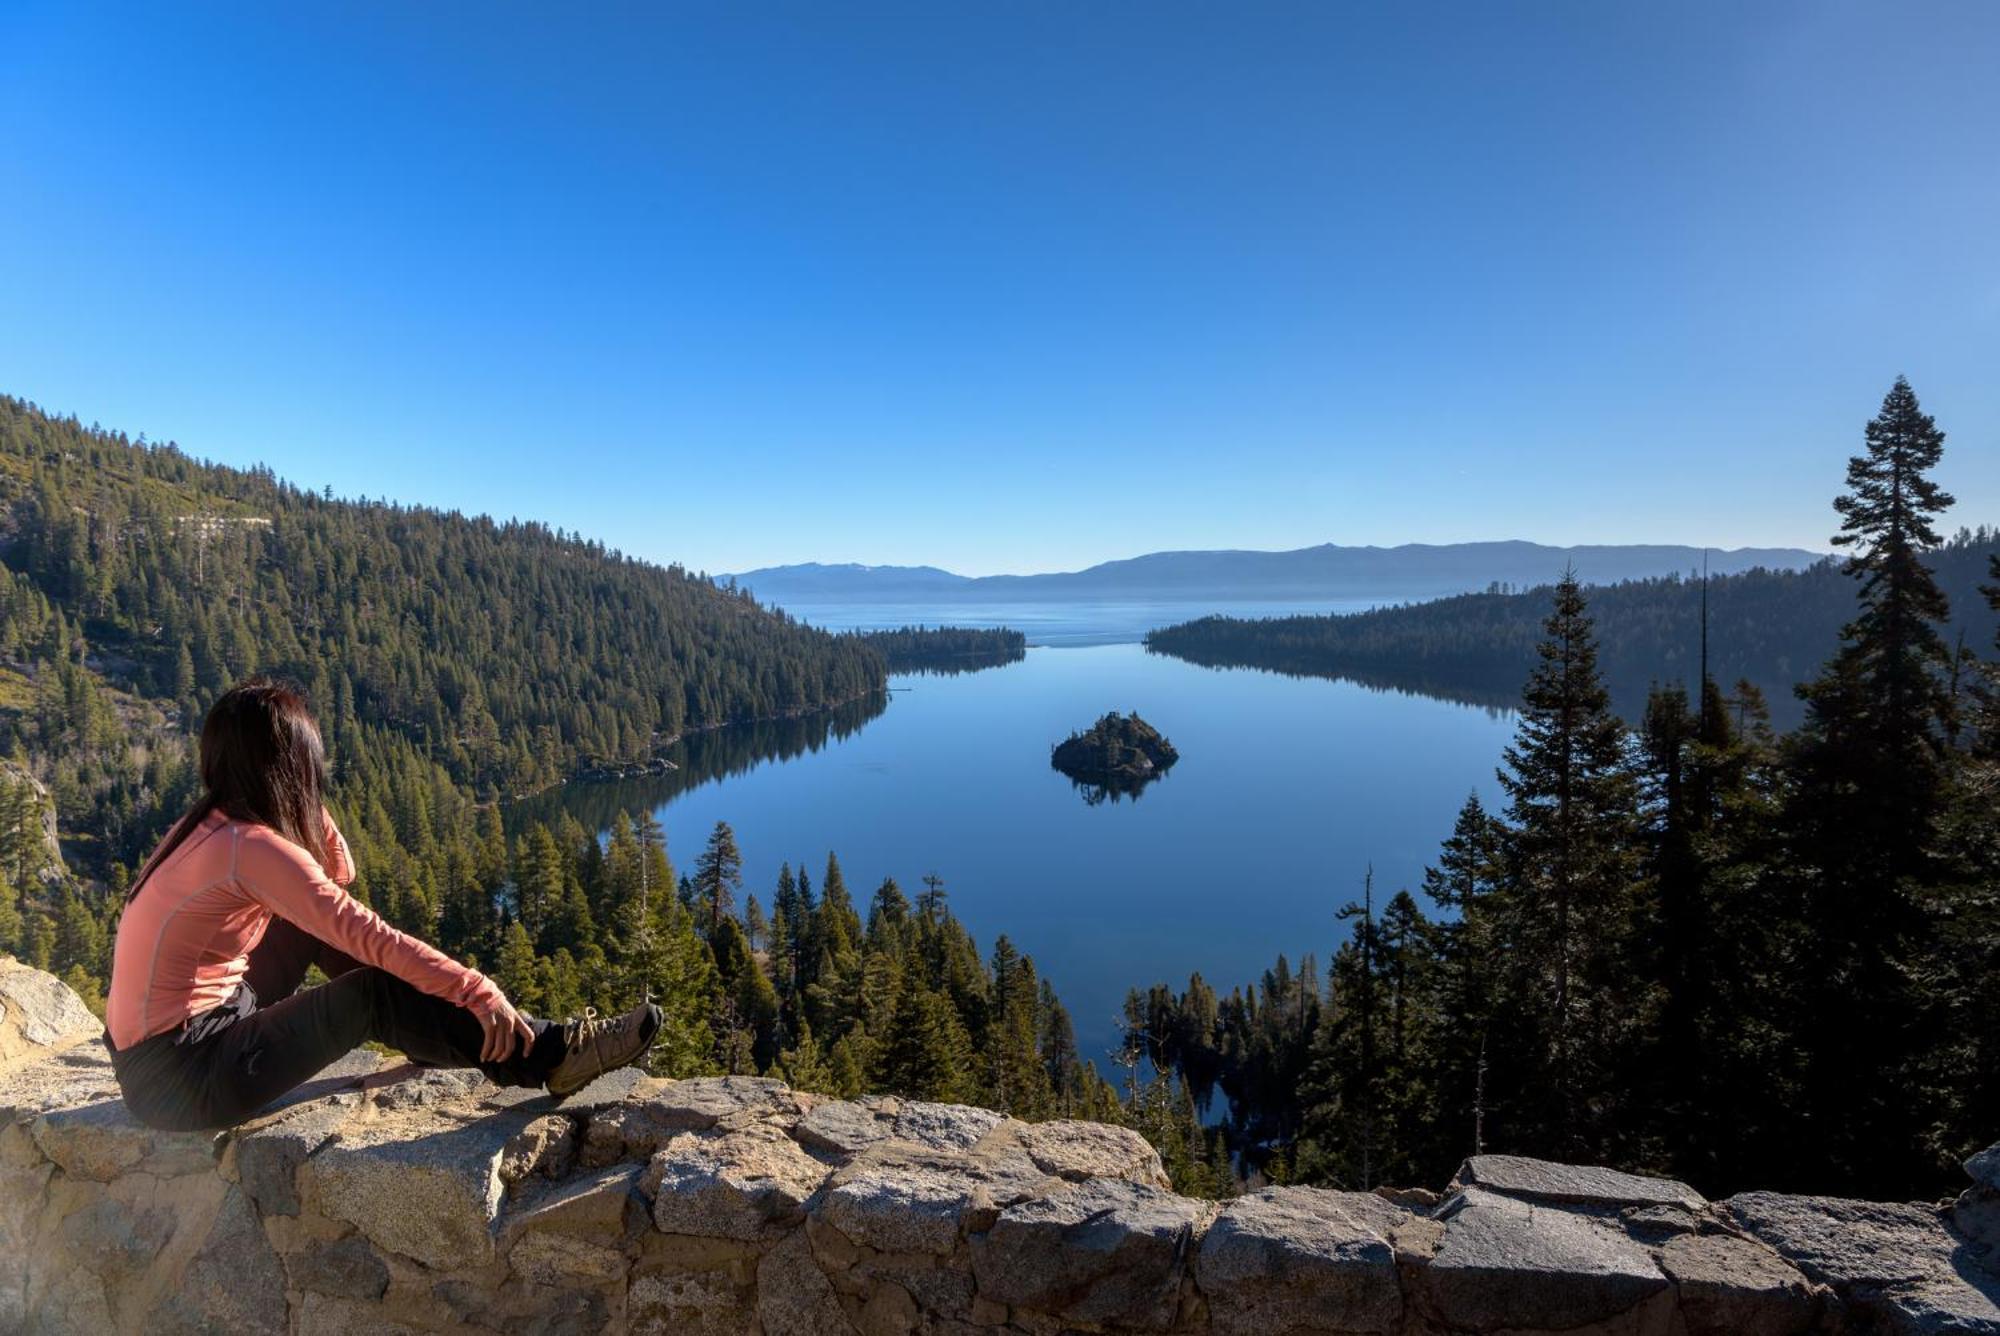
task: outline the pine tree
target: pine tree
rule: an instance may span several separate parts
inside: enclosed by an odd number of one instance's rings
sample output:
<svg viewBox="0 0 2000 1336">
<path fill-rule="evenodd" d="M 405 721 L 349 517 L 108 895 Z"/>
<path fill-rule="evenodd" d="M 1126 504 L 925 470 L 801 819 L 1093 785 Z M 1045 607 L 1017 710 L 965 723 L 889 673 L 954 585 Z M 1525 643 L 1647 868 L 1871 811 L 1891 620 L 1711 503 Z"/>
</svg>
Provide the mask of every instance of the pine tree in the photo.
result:
<svg viewBox="0 0 2000 1336">
<path fill-rule="evenodd" d="M 543 931 L 540 946 L 545 953 L 567 950 L 573 954 L 596 940 L 596 929 L 587 897 L 577 879 L 569 878 Z"/>
<path fill-rule="evenodd" d="M 1939 543 L 1931 520 L 1953 502 L 1926 474 L 1939 462 L 1944 437 L 1900 378 L 1866 428 L 1867 452 L 1848 463 L 1849 492 L 1835 501 L 1843 523 L 1834 543 L 1853 550 L 1843 569 L 1857 580 L 1858 615 L 1843 631 L 1840 649 L 1802 691 L 1808 717 L 1789 747 L 1792 779 L 1785 806 L 1786 862 L 1800 893 L 1796 1041 L 1805 1061 L 1803 1104 L 1814 1116 L 1792 1146 L 1802 1161 L 1837 1166 L 1856 1175 L 1855 1190 L 1890 1192 L 1923 1174 L 1908 1062 L 1929 1042 L 1917 972 L 1938 947 L 1925 898 L 1941 871 L 1935 860 L 1938 828 L 1947 806 L 1948 656 L 1939 628 L 1949 609 L 1923 557 Z"/>
<path fill-rule="evenodd" d="M 1618 1058 L 1644 1000 L 1629 965 L 1627 940 L 1638 873 L 1636 785 L 1627 761 L 1625 733 L 1599 675 L 1594 629 L 1573 571 L 1558 583 L 1536 666 L 1525 689 L 1520 722 L 1498 778 L 1508 798 L 1507 893 L 1516 903 L 1509 923 L 1510 1007 L 1525 1032 L 1513 1054 L 1527 1063 L 1519 1084 L 1519 1111 L 1506 1139 L 1512 1146 L 1570 1159 L 1602 1145 L 1614 1102 L 1591 1097 L 1614 1089 Z"/>
<path fill-rule="evenodd" d="M 712 998 L 717 990 L 714 962 L 707 942 L 697 933 L 691 915 L 674 896 L 659 896 L 651 907 L 652 921 L 642 953 L 627 953 L 628 993 L 632 998 L 647 997 L 662 1007 L 664 1022 L 649 1056 L 648 1067 L 654 1074 L 679 1078 L 713 1073 L 716 1036 L 711 1024 Z"/>
<path fill-rule="evenodd" d="M 55 938 L 51 960 L 54 969 L 60 974 L 79 969 L 90 975 L 102 977 L 106 942 L 105 932 L 74 887 L 65 887 L 58 908 Z"/>
<path fill-rule="evenodd" d="M 877 1059 L 875 1085 L 911 1098 L 957 1102 L 969 1096 L 966 1079 L 971 1047 L 961 1023 L 946 1001 L 919 979 L 906 977 L 898 994 Z"/>
<path fill-rule="evenodd" d="M 1841 648 L 1814 683 L 1801 691 L 1809 706 L 1801 754 L 1813 800 L 1833 804 L 1826 816 L 1850 829 L 1852 837 L 1827 849 L 1830 855 L 1866 854 L 1865 874 L 1886 882 L 1924 874 L 1929 833 L 1939 813 L 1945 739 L 1953 714 L 1945 677 L 1951 659 L 1940 629 L 1950 611 L 1924 556 L 1940 542 L 1931 520 L 1954 502 L 1926 473 L 1940 461 L 1944 434 L 1921 409 L 1907 382 L 1899 378 L 1866 430 L 1868 453 L 1849 460 L 1848 492 L 1834 501 L 1843 523 L 1833 543 L 1853 549 L 1843 570 L 1858 581 L 1859 614 L 1843 631 Z M 1865 786 L 1867 800 L 1840 802 L 1840 793 Z"/>
<path fill-rule="evenodd" d="M 773 896 L 770 920 L 765 931 L 772 978 L 789 1024 L 793 1018 L 802 967 L 801 950 L 798 932 L 803 920 L 797 886 L 790 863 L 782 864 Z"/>
<path fill-rule="evenodd" d="M 807 1092 L 840 1095 L 838 1073 L 819 1051 L 809 1024 L 801 1020 L 794 1045 L 780 1054 L 775 1074 L 793 1089 Z"/>
<path fill-rule="evenodd" d="M 985 1084 L 997 1108 L 1016 1117 L 1031 1121 L 1050 1116 L 1054 1095 L 1039 1047 L 1040 988 L 1032 960 L 1020 955 L 1005 934 L 997 937 L 991 959 L 993 1010 L 987 1040 L 982 1051 L 987 1067 Z"/>
<path fill-rule="evenodd" d="M 1052 1094 L 1052 1110 L 1057 1117 L 1088 1118 L 1085 1074 L 1095 1075 L 1095 1069 L 1081 1061 L 1071 1018 L 1045 978 L 1041 983 L 1038 1003 L 1039 1049 Z"/>
<path fill-rule="evenodd" d="M 72 966 L 62 974 L 63 982 L 76 992 L 89 1010 L 102 1021 L 106 1013 L 105 998 L 96 974 L 79 964 Z"/>
<path fill-rule="evenodd" d="M 734 913 L 735 898 L 742 885 L 742 861 L 732 830 L 727 822 L 718 821 L 697 863 L 693 881 L 697 904 L 706 922 L 708 934 L 712 938 L 720 931 L 723 920 Z"/>
<path fill-rule="evenodd" d="M 1704 805 L 1693 789 L 1694 754 L 1704 721 L 1690 709 L 1686 688 L 1675 684 L 1652 691 L 1639 735 L 1648 789 L 1649 865 L 1658 900 L 1658 931 L 1651 942 L 1651 975 L 1659 981 L 1662 991 L 1657 1059 L 1651 1097 L 1669 1125 L 1685 1128 L 1702 1079 L 1701 1026 L 1708 1000 L 1705 979 L 1698 976 L 1709 958 L 1707 891 L 1698 843 L 1704 824 Z"/>
<path fill-rule="evenodd" d="M 754 1074 L 769 1066 L 778 1056 L 776 1025 L 779 1005 L 774 989 L 752 952 L 746 935 L 736 918 L 726 916 L 709 942 L 715 961 L 717 1000 L 712 1022 L 720 1048 L 718 1059 L 733 1074 Z"/>
<path fill-rule="evenodd" d="M 20 959 L 36 969 L 49 970 L 56 939 L 56 926 L 47 914 L 37 909 L 26 914 L 21 939 Z"/>
<path fill-rule="evenodd" d="M 538 823 L 519 839 L 513 875 L 516 889 L 516 917 L 532 942 L 541 942 L 548 926 L 560 907 L 569 878 L 568 863 L 556 838 L 547 826 Z"/>
<path fill-rule="evenodd" d="M 1301 1134 L 1295 1162 L 1302 1177 L 1364 1191 L 1376 1186 L 1381 1165 L 1379 1107 L 1385 1079 L 1380 1060 L 1379 988 L 1375 965 L 1378 942 L 1373 909 L 1371 869 L 1362 901 L 1345 905 L 1338 917 L 1353 920 L 1351 940 L 1340 947 L 1332 960 L 1328 1003 L 1314 1032 L 1311 1056 L 1301 1091 Z"/>
<path fill-rule="evenodd" d="M 510 922 L 502 935 L 499 952 L 491 976 L 517 1010 L 534 1011 L 542 1007 L 541 976 L 532 941 L 518 919 Z"/>
<path fill-rule="evenodd" d="M 1424 892 L 1446 916 L 1438 925 L 1440 1036 L 1437 1073 L 1440 1124 L 1438 1152 L 1445 1159 L 1483 1153 L 1484 1096 L 1482 1074 L 1498 1001 L 1503 993 L 1503 948 L 1511 933 L 1508 898 L 1495 895 L 1502 869 L 1504 829 L 1486 810 L 1475 792 L 1466 799 L 1435 864 L 1425 870 Z"/>
<path fill-rule="evenodd" d="M 20 954 L 24 923 L 19 908 L 19 894 L 5 872 L 4 867 L 0 867 L 0 954 Z"/>
</svg>

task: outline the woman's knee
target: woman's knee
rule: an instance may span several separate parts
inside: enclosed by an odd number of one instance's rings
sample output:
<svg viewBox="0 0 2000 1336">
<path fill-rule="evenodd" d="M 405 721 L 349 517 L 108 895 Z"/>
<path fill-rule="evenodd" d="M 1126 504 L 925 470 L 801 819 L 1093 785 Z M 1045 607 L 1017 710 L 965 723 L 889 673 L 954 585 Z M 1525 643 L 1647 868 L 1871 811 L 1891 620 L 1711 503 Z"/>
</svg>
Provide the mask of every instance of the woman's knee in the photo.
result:
<svg viewBox="0 0 2000 1336">
<path fill-rule="evenodd" d="M 372 1034 L 378 1031 L 392 1014 L 400 998 L 398 994 L 409 986 L 389 972 L 377 967 L 368 966 L 349 971 L 333 978 L 319 987 L 328 994 L 328 1000 L 341 999 L 344 1004 L 330 1008 L 336 1011 L 352 1011 L 366 1017 L 366 1028 Z"/>
</svg>

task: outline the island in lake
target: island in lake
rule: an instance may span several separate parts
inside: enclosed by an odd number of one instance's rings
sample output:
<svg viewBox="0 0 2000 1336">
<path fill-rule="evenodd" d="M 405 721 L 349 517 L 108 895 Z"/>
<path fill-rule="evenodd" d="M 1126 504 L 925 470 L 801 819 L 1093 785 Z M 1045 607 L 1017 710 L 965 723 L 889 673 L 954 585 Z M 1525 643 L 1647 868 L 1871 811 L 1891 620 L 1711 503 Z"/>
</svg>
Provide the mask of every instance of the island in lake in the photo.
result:
<svg viewBox="0 0 2000 1336">
<path fill-rule="evenodd" d="M 1052 749 L 1052 766 L 1072 779 L 1085 793 L 1086 801 L 1094 803 L 1124 795 L 1136 796 L 1145 785 L 1163 774 L 1178 758 L 1178 752 L 1162 734 L 1136 714 L 1122 715 L 1114 711 L 1103 716 L 1087 731 L 1073 734 Z"/>
</svg>

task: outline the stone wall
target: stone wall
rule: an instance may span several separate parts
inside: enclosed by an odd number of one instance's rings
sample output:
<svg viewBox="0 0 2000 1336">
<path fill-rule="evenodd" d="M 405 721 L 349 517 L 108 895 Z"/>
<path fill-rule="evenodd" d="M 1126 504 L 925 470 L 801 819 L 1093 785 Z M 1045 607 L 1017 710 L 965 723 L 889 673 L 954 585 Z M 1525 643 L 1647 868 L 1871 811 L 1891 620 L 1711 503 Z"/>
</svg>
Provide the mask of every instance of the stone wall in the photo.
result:
<svg viewBox="0 0 2000 1336">
<path fill-rule="evenodd" d="M 1140 1331 L 1186 1333 L 1615 1333 L 1626 1336 L 1831 1332 L 2000 1332 L 2000 1292 L 1986 1250 L 2000 1239 L 2000 1147 L 1968 1164 L 1976 1184 L 1952 1207 L 1752 1193 L 1711 1204 L 1679 1182 L 1498 1155 L 1470 1159 L 1445 1191 L 1375 1194 L 1277 1187 L 1221 1204 L 1175 1196 L 1146 1143 L 1127 1131 L 1076 1121 L 1025 1125 L 979 1109 L 885 1099 L 833 1101 L 746 1077 L 668 1082 L 620 1072 L 566 1101 L 493 1087 L 473 1074 L 415 1070 L 357 1052 L 256 1122 L 221 1136 L 153 1133 L 125 1116 L 93 1023 L 53 980 L 0 959 L 0 1032 L 18 1039 L 0 1060 L 0 1332 L 547 1332 L 586 1331 L 824 1333 Z"/>
</svg>

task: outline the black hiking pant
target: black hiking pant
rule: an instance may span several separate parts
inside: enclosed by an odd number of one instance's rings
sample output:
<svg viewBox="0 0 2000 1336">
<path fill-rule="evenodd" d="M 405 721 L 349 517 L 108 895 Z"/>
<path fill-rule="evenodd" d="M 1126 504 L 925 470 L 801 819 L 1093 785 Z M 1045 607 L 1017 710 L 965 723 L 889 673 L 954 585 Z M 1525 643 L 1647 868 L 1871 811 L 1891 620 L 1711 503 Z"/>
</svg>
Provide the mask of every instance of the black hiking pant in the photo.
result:
<svg viewBox="0 0 2000 1336">
<path fill-rule="evenodd" d="M 222 1129 L 241 1123 L 365 1041 L 374 1040 L 398 1050 L 421 1066 L 477 1068 L 500 1085 L 539 1087 L 563 1056 L 562 1026 L 524 1017 L 536 1037 L 530 1048 L 501 1063 L 481 1063 L 484 1031 L 473 1012 L 425 993 L 381 969 L 364 966 L 287 921 L 276 917 L 250 955 L 244 985 L 228 1000 L 173 1029 L 119 1051 L 104 1037 L 127 1108 L 138 1121 L 159 1129 L 180 1131 Z M 330 978 L 325 985 L 302 990 L 298 987 L 314 963 Z"/>
</svg>

